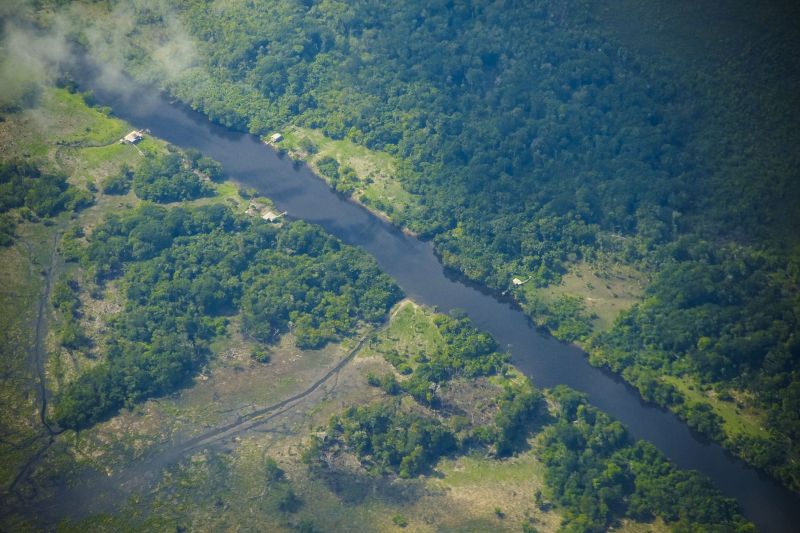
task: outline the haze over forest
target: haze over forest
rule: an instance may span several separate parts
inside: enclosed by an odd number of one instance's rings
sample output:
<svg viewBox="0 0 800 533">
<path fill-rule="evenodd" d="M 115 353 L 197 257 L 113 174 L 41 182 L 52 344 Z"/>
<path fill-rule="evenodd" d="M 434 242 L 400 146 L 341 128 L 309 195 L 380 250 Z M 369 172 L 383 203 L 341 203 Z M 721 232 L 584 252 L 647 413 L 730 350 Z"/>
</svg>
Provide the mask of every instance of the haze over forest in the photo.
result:
<svg viewBox="0 0 800 533">
<path fill-rule="evenodd" d="M 534 1 L 240 1 L 202 0 L 109 2 L 9 1 L 0 6 L 0 296 L 2 380 L 0 384 L 0 524 L 9 530 L 69 530 L 510 531 L 718 531 L 787 530 L 800 496 L 800 144 L 800 10 L 792 2 Z M 348 240 L 343 220 L 314 226 L 259 190 L 258 181 L 289 180 L 305 164 L 335 192 L 403 230 L 409 242 L 428 241 L 449 273 L 518 307 L 544 334 L 582 348 L 589 363 L 624 380 L 638 398 L 674 413 L 703 442 L 715 442 L 737 459 L 724 468 L 752 467 L 769 479 L 752 490 L 780 494 L 771 521 L 749 500 L 719 484 L 722 471 L 687 472 L 576 391 L 562 385 L 546 388 L 511 362 L 515 347 L 502 345 L 464 310 L 434 309 L 408 295 L 369 252 Z M 211 129 L 174 130 L 182 142 L 168 143 L 127 111 L 166 109 L 163 96 L 234 132 L 254 135 L 281 158 L 270 167 L 225 164 L 196 149 Z M 323 204 L 337 199 L 315 193 L 298 181 L 293 194 Z"/>
</svg>

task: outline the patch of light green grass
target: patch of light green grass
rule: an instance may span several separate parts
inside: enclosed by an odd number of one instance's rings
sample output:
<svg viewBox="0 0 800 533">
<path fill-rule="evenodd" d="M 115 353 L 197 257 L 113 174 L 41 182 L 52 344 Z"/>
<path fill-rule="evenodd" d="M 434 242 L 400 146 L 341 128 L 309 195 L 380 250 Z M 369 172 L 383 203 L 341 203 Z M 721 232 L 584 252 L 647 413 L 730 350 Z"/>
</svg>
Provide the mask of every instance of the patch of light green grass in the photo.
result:
<svg viewBox="0 0 800 533">
<path fill-rule="evenodd" d="M 623 520 L 614 530 L 620 533 L 665 533 L 673 530 L 660 518 L 656 518 L 653 522 L 648 523 L 642 522 L 637 522 L 627 519 Z"/>
<path fill-rule="evenodd" d="M 113 144 L 102 147 L 91 147 L 79 149 L 72 175 L 79 179 L 84 178 L 98 182 L 108 176 L 120 171 L 122 165 L 126 164 L 131 167 L 135 167 L 142 158 L 130 145 Z"/>
<path fill-rule="evenodd" d="M 412 356 L 419 354 L 430 354 L 444 347 L 444 341 L 433 321 L 433 312 L 408 300 L 404 300 L 396 307 L 391 316 L 389 325 L 378 336 L 371 350 L 365 350 L 365 355 L 372 352 L 385 353 L 391 350 Z M 413 367 L 413 360 L 409 360 L 409 364 Z"/>
<path fill-rule="evenodd" d="M 238 198 L 238 190 L 235 184 L 231 182 L 225 182 L 223 183 L 215 184 L 215 188 L 219 196 L 224 198 L 229 197 Z"/>
<path fill-rule="evenodd" d="M 444 475 L 441 482 L 453 487 L 489 484 L 499 484 L 511 482 L 540 484 L 544 473 L 543 466 L 529 452 L 504 461 L 478 456 L 465 456 L 454 459 L 444 459 L 438 464 L 436 469 Z"/>
<path fill-rule="evenodd" d="M 629 308 L 641 300 L 646 281 L 645 275 L 632 267 L 614 262 L 601 262 L 595 265 L 580 261 L 570 265 L 569 271 L 564 275 L 559 283 L 545 288 L 536 287 L 533 283 L 527 283 L 514 291 L 520 291 L 526 301 L 540 299 L 547 303 L 554 302 L 564 295 L 578 297 L 582 301 L 587 312 L 593 316 L 592 326 L 595 331 L 604 331 L 610 328 L 619 313 Z"/>
<path fill-rule="evenodd" d="M 82 95 L 78 93 L 71 93 L 64 89 L 53 89 L 46 90 L 42 100 L 42 110 L 54 120 L 52 134 L 58 137 L 60 141 L 71 144 L 78 144 L 84 146 L 102 146 L 117 142 L 127 131 L 127 125 L 122 121 L 108 116 L 108 109 L 98 109 L 87 106 Z"/>
<path fill-rule="evenodd" d="M 416 198 L 407 192 L 396 178 L 398 164 L 396 158 L 388 153 L 371 150 L 346 139 L 335 140 L 325 136 L 320 130 L 294 127 L 284 134 L 284 139 L 279 146 L 288 151 L 295 157 L 305 160 L 315 169 L 315 162 L 324 157 L 329 156 L 335 158 L 342 166 L 346 165 L 352 167 L 360 179 L 353 196 L 370 207 L 390 217 L 416 207 Z M 311 154 L 304 149 L 303 143 L 309 141 L 314 145 L 316 152 Z"/>
<path fill-rule="evenodd" d="M 698 385 L 688 377 L 662 376 L 662 380 L 673 385 L 683 394 L 690 403 L 699 402 L 708 403 L 713 409 L 724 421 L 724 431 L 729 435 L 742 434 L 757 437 L 763 437 L 767 436 L 763 420 L 764 414 L 752 408 L 744 407 L 738 407 L 734 401 L 723 401 L 715 396 L 704 393 Z"/>
</svg>

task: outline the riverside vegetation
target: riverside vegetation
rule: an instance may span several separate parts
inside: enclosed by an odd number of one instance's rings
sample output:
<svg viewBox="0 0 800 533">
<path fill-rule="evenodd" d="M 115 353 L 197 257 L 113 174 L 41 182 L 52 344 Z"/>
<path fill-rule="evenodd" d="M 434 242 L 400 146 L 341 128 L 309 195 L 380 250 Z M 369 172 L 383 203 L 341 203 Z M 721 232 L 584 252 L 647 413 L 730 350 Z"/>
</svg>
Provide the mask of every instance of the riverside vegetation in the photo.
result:
<svg viewBox="0 0 800 533">
<path fill-rule="evenodd" d="M 313 436 L 302 457 L 314 476 L 330 482 L 350 470 L 344 457 L 351 453 L 371 475 L 414 477 L 430 471 L 443 455 L 487 453 L 498 459 L 525 454 L 532 444 L 534 454 L 543 464 L 547 495 L 565 510 L 561 526 L 565 531 L 605 531 L 623 516 L 650 523 L 656 516 L 677 530 L 746 531 L 752 527 L 737 517 L 733 502 L 719 498 L 714 488 L 699 475 L 675 470 L 652 445 L 632 439 L 623 426 L 588 404 L 582 394 L 562 386 L 542 392 L 504 363 L 491 337 L 473 328 L 467 319 L 436 314 L 429 319 L 428 331 L 438 340 L 422 350 L 404 346 L 402 353 L 394 349 L 382 352 L 395 369 L 382 377 L 368 375 L 369 383 L 384 390 L 385 398 L 367 405 L 352 407 L 331 419 L 320 435 Z M 420 380 L 427 384 L 425 397 L 416 396 Z M 541 493 L 533 494 L 539 508 L 547 508 Z M 483 383 L 483 398 L 473 396 L 478 383 Z M 530 520 L 523 524 L 523 531 L 537 530 Z"/>
<path fill-rule="evenodd" d="M 163 208 L 145 202 L 135 209 L 101 218 L 89 236 L 79 224 L 63 234 L 61 245 L 65 261 L 79 262 L 82 276 L 64 278 L 53 290 L 52 303 L 60 311 L 59 344 L 70 351 L 88 352 L 94 342 L 103 344 L 103 357 L 60 391 L 52 417 L 63 428 L 81 429 L 152 396 L 166 394 L 189 382 L 210 357 L 209 343 L 225 331 L 226 317 L 241 311 L 246 333 L 267 344 L 292 327 L 301 347 L 315 348 L 353 332 L 358 321 L 379 322 L 400 291 L 365 252 L 343 245 L 317 228 L 299 222 L 278 226 L 234 212 L 222 202 L 204 206 Z M 211 180 L 223 178 L 218 164 L 198 154 L 183 155 L 174 151 L 160 154 L 146 154 L 133 171 L 125 165 L 102 181 L 102 191 L 114 195 L 127 193 L 131 185 L 138 198 L 164 203 L 215 195 Z M 2 210 L 33 221 L 65 210 L 78 211 L 94 201 L 90 190 L 69 185 L 65 175 L 47 174 L 30 162 L 9 161 L 0 166 Z M 81 287 L 100 294 L 105 283 L 120 278 L 124 297 L 123 312 L 113 318 L 102 338 L 92 340 L 81 328 Z M 13 223 L 9 223 L 5 244 L 13 243 Z"/>
<path fill-rule="evenodd" d="M 152 396 L 166 394 L 187 383 L 210 356 L 208 344 L 225 331 L 225 316 L 242 311 L 244 332 L 267 344 L 292 327 L 299 347 L 316 348 L 351 332 L 358 321 L 378 322 L 400 292 L 365 253 L 340 244 L 317 228 L 297 222 L 280 229 L 258 219 L 251 221 L 220 204 L 192 209 L 181 208 L 161 209 L 145 204 L 126 216 L 107 217 L 91 237 L 84 251 L 79 252 L 82 265 L 96 283 L 122 276 L 126 301 L 123 312 L 110 323 L 106 341 L 107 359 L 68 385 L 59 398 L 53 418 L 63 427 L 80 428 L 95 423 L 125 405 L 130 406 Z M 74 333 L 61 338 L 70 348 L 77 348 Z M 76 306 L 68 306 L 67 316 L 75 315 Z"/>
<path fill-rule="evenodd" d="M 724 22 L 712 19 L 693 46 L 639 47 L 627 32 L 606 22 L 594 2 L 410 2 L 389 6 L 369 0 L 354 2 L 258 2 L 222 5 L 183 0 L 172 14 L 146 4 L 131 11 L 137 23 L 124 50 L 131 70 L 143 75 L 155 61 L 144 34 L 162 35 L 176 15 L 199 51 L 192 64 L 172 77 L 150 73 L 179 98 L 226 126 L 266 135 L 289 124 L 315 132 L 295 139 L 308 156 L 322 139 L 346 141 L 394 159 L 392 178 L 404 194 L 373 196 L 370 205 L 433 242 L 445 264 L 497 290 L 510 290 L 532 317 L 565 340 L 581 342 L 593 362 L 619 373 L 649 400 L 671 408 L 690 424 L 797 491 L 800 486 L 799 438 L 798 263 L 798 167 L 796 27 L 783 23 L 797 14 L 783 2 L 769 3 L 739 43 Z M 547 297 L 567 274 L 585 266 L 598 274 L 624 264 L 647 286 L 612 320 L 596 321 L 584 293 Z M 340 191 L 369 197 L 370 176 L 360 176 L 351 162 L 326 154 L 312 160 Z M 727 49 L 701 58 L 706 43 L 729 42 Z M 725 9 L 747 14 L 745 3 L 734 2 Z M 628 24 L 657 27 L 652 16 Z M 514 276 L 531 281 L 519 289 L 509 283 Z M 697 9 L 715 13 L 707 2 Z"/>
<path fill-rule="evenodd" d="M 108 463 L 112 472 L 135 460 L 124 452 L 132 442 L 155 442 L 144 449 L 156 454 L 164 432 L 183 417 L 177 395 L 202 368 L 225 369 L 215 358 L 220 346 L 235 341 L 247 347 L 250 373 L 269 365 L 269 348 L 289 335 L 297 348 L 308 350 L 339 341 L 348 342 L 360 323 L 374 329 L 399 296 L 398 289 L 365 254 L 300 221 L 275 225 L 243 214 L 246 204 L 209 160 L 150 138 L 140 146 L 142 154 L 115 142 L 127 126 L 84 104 L 82 96 L 50 87 L 33 106 L 5 112 L 4 119 L 14 130 L 15 145 L 6 145 L 3 167 L 13 191 L 24 191 L 25 205 L 13 193 L 6 214 L 16 225 L 12 241 L 0 250 L 5 257 L 18 249 L 59 243 L 47 252 L 53 289 L 40 295 L 49 305 L 40 308 L 47 329 L 44 383 L 50 398 L 42 420 L 61 427 L 42 448 L 4 447 L 8 466 L 34 464 L 3 486 L 33 483 L 34 493 L 9 493 L 9 498 L 37 498 L 82 472 L 78 465 Z M 287 453 L 277 462 L 254 451 L 264 443 L 253 436 L 231 459 L 213 450 L 164 474 L 152 496 L 140 495 L 118 513 L 62 522 L 62 530 L 179 527 L 200 517 L 197 509 L 218 509 L 200 525 L 238 518 L 224 509 L 245 509 L 253 499 L 236 498 L 238 487 L 251 487 L 252 476 L 262 476 L 255 490 L 260 516 L 278 529 L 311 531 L 337 514 L 321 515 L 303 503 L 315 495 L 341 503 L 339 489 L 357 490 L 347 482 L 346 457 L 352 453 L 374 486 L 420 487 L 429 471 L 468 453 L 471 462 L 504 472 L 504 460 L 537 466 L 522 483 L 524 496 L 481 484 L 482 495 L 497 503 L 474 527 L 555 528 L 590 530 L 654 519 L 681 528 L 751 529 L 734 507 L 697 474 L 676 471 L 649 445 L 632 441 L 623 427 L 588 405 L 579 393 L 563 389 L 540 391 L 512 369 L 492 338 L 460 316 L 435 315 L 407 303 L 394 314 L 387 328 L 370 342 L 362 363 L 372 371 L 360 373 L 341 399 L 357 406 L 343 412 L 323 397 L 307 406 L 298 426 L 329 414 L 325 438 L 312 434 L 301 455 L 307 467 Z M 89 128 L 69 123 L 76 113 L 98 129 L 102 142 L 31 156 L 31 146 Z M 410 502 L 390 507 L 393 526 L 420 525 Z M 4 413 L 21 404 L 14 399 L 28 384 L 10 379 L 3 381 Z M 3 523 L 15 529 L 36 527 L 36 521 L 3 508 Z M 19 348 L 31 325 L 18 324 L 19 338 L 3 338 L 4 354 Z M 60 126 L 43 129 L 25 117 L 35 110 Z M 119 435 L 120 420 L 137 428 L 151 418 L 152 429 Z M 4 320 L 11 320 L 12 295 L 3 295 Z M 380 520 L 369 507 L 350 502 L 361 515 Z M 54 206 L 39 218 L 26 214 L 41 204 Z M 455 504 L 433 490 L 432 505 Z M 16 438 L 25 435 L 4 420 L 4 431 Z M 165 204 L 138 199 L 139 192 Z M 367 383 L 380 387 L 370 395 Z"/>
</svg>

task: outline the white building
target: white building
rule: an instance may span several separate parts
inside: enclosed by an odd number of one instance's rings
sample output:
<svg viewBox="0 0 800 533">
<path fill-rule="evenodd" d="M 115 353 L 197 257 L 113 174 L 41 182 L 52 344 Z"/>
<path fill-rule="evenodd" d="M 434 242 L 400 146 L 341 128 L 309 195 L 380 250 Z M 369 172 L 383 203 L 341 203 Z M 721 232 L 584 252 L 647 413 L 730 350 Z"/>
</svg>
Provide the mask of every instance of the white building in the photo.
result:
<svg viewBox="0 0 800 533">
<path fill-rule="evenodd" d="M 139 130 L 133 130 L 125 136 L 122 140 L 123 142 L 131 144 L 135 144 L 143 139 L 143 131 Z"/>
</svg>

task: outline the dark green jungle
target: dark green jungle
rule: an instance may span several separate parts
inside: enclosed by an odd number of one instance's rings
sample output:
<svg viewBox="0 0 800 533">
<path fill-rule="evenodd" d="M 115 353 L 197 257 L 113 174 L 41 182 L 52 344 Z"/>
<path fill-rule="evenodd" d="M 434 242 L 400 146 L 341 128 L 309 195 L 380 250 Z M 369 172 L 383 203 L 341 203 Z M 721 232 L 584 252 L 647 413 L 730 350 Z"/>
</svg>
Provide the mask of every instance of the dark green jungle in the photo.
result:
<svg viewBox="0 0 800 533">
<path fill-rule="evenodd" d="M 796 489 L 800 488 L 800 340 L 797 336 L 799 316 L 800 136 L 796 127 L 800 113 L 797 9 L 771 6 L 786 17 L 744 49 L 679 51 L 672 54 L 637 54 L 599 24 L 593 11 L 581 2 L 404 2 L 400 5 L 376 2 L 244 4 L 218 12 L 203 2 L 186 1 L 179 8 L 193 35 L 203 42 L 203 58 L 215 85 L 185 76 L 171 90 L 214 120 L 231 127 L 265 133 L 289 122 L 324 131 L 325 135 L 396 155 L 402 163 L 398 176 L 404 188 L 418 198 L 418 208 L 395 215 L 396 221 L 433 240 L 445 264 L 490 287 L 506 289 L 510 272 L 530 272 L 539 287 L 557 283 L 571 262 L 607 257 L 635 266 L 651 277 L 642 301 L 620 315 L 608 331 L 593 332 L 581 303 L 558 306 L 523 296 L 524 309 L 566 340 L 583 340 L 593 362 L 619 373 L 648 399 L 672 408 L 694 426 Z M 736 398 L 766 412 L 767 436 L 726 436 L 721 418 L 705 405 L 690 402 L 662 376 L 688 376 L 723 399 Z M 392 205 L 380 205 L 391 217 Z"/>
<path fill-rule="evenodd" d="M 119 66 L 139 82 L 151 83 L 223 126 L 267 138 L 276 131 L 287 133 L 277 150 L 306 161 L 338 191 L 433 245 L 444 266 L 487 288 L 511 297 L 538 326 L 586 351 L 590 363 L 618 375 L 649 401 L 671 410 L 694 430 L 798 494 L 800 488 L 800 5 L 772 0 L 757 8 L 745 2 L 514 0 L 351 0 L 177 0 L 173 3 L 30 1 L 18 18 L 43 33 L 95 18 L 99 28 L 125 13 L 124 31 L 104 38 L 124 50 Z M 0 80 L 15 80 L 0 103 L 0 245 L 5 279 L 20 278 L 3 295 L 1 450 L 7 460 L 0 497 L 30 502 L 89 465 L 112 478 L 114 455 L 92 454 L 88 442 L 111 443 L 138 459 L 183 445 L 175 435 L 204 441 L 255 417 L 296 407 L 303 415 L 240 446 L 240 452 L 194 454 L 121 512 L 59 522 L 62 531 L 233 529 L 242 511 L 233 502 L 256 470 L 258 511 L 287 531 L 348 530 L 337 506 L 352 505 L 354 520 L 374 520 L 388 502 L 400 510 L 375 530 L 422 527 L 408 496 L 444 498 L 443 479 L 471 461 L 492 461 L 482 475 L 517 461 L 534 461 L 530 478 L 542 484 L 522 505 L 495 508 L 476 532 L 514 523 L 517 530 L 636 531 L 640 523 L 659 531 L 754 531 L 736 504 L 701 474 L 675 468 L 653 445 L 634 438 L 624 426 L 564 385 L 542 390 L 515 370 L 502 346 L 458 311 L 445 315 L 410 301 L 370 255 L 301 220 L 285 220 L 271 201 L 230 181 L 219 163 L 195 150 L 183 150 L 153 137 L 130 145 L 117 138 L 129 128 L 62 72 L 36 87 L 11 68 L 15 30 L 2 29 Z M 160 434 L 140 449 L 107 436 L 171 416 L 196 428 Z M 392 161 L 390 176 L 369 175 L 329 146 L 342 147 Z M 60 35 L 64 43 L 96 53 L 98 29 L 74 25 Z M 635 288 L 609 310 L 597 311 L 593 283 Z M 0 504 L 0 528 L 36 529 L 34 518 Z M 387 181 L 402 198 L 360 194 L 375 178 Z M 235 424 L 213 410 L 228 408 L 215 386 L 235 397 Z M 156 46 L 187 42 L 185 64 Z M 93 118 L 92 128 L 70 125 L 69 113 Z M 256 392 L 240 384 L 248 373 L 264 380 Z M 200 415 L 182 395 L 212 404 Z M 39 313 L 18 312 L 14 298 L 22 298 Z M 201 522 L 196 508 L 225 518 Z M 21 401 L 34 418 L 16 417 Z M 28 371 L 32 385 L 12 381 Z M 172 504 L 196 489 L 183 508 Z M 323 395 L 299 409 L 319 387 Z"/>
</svg>

